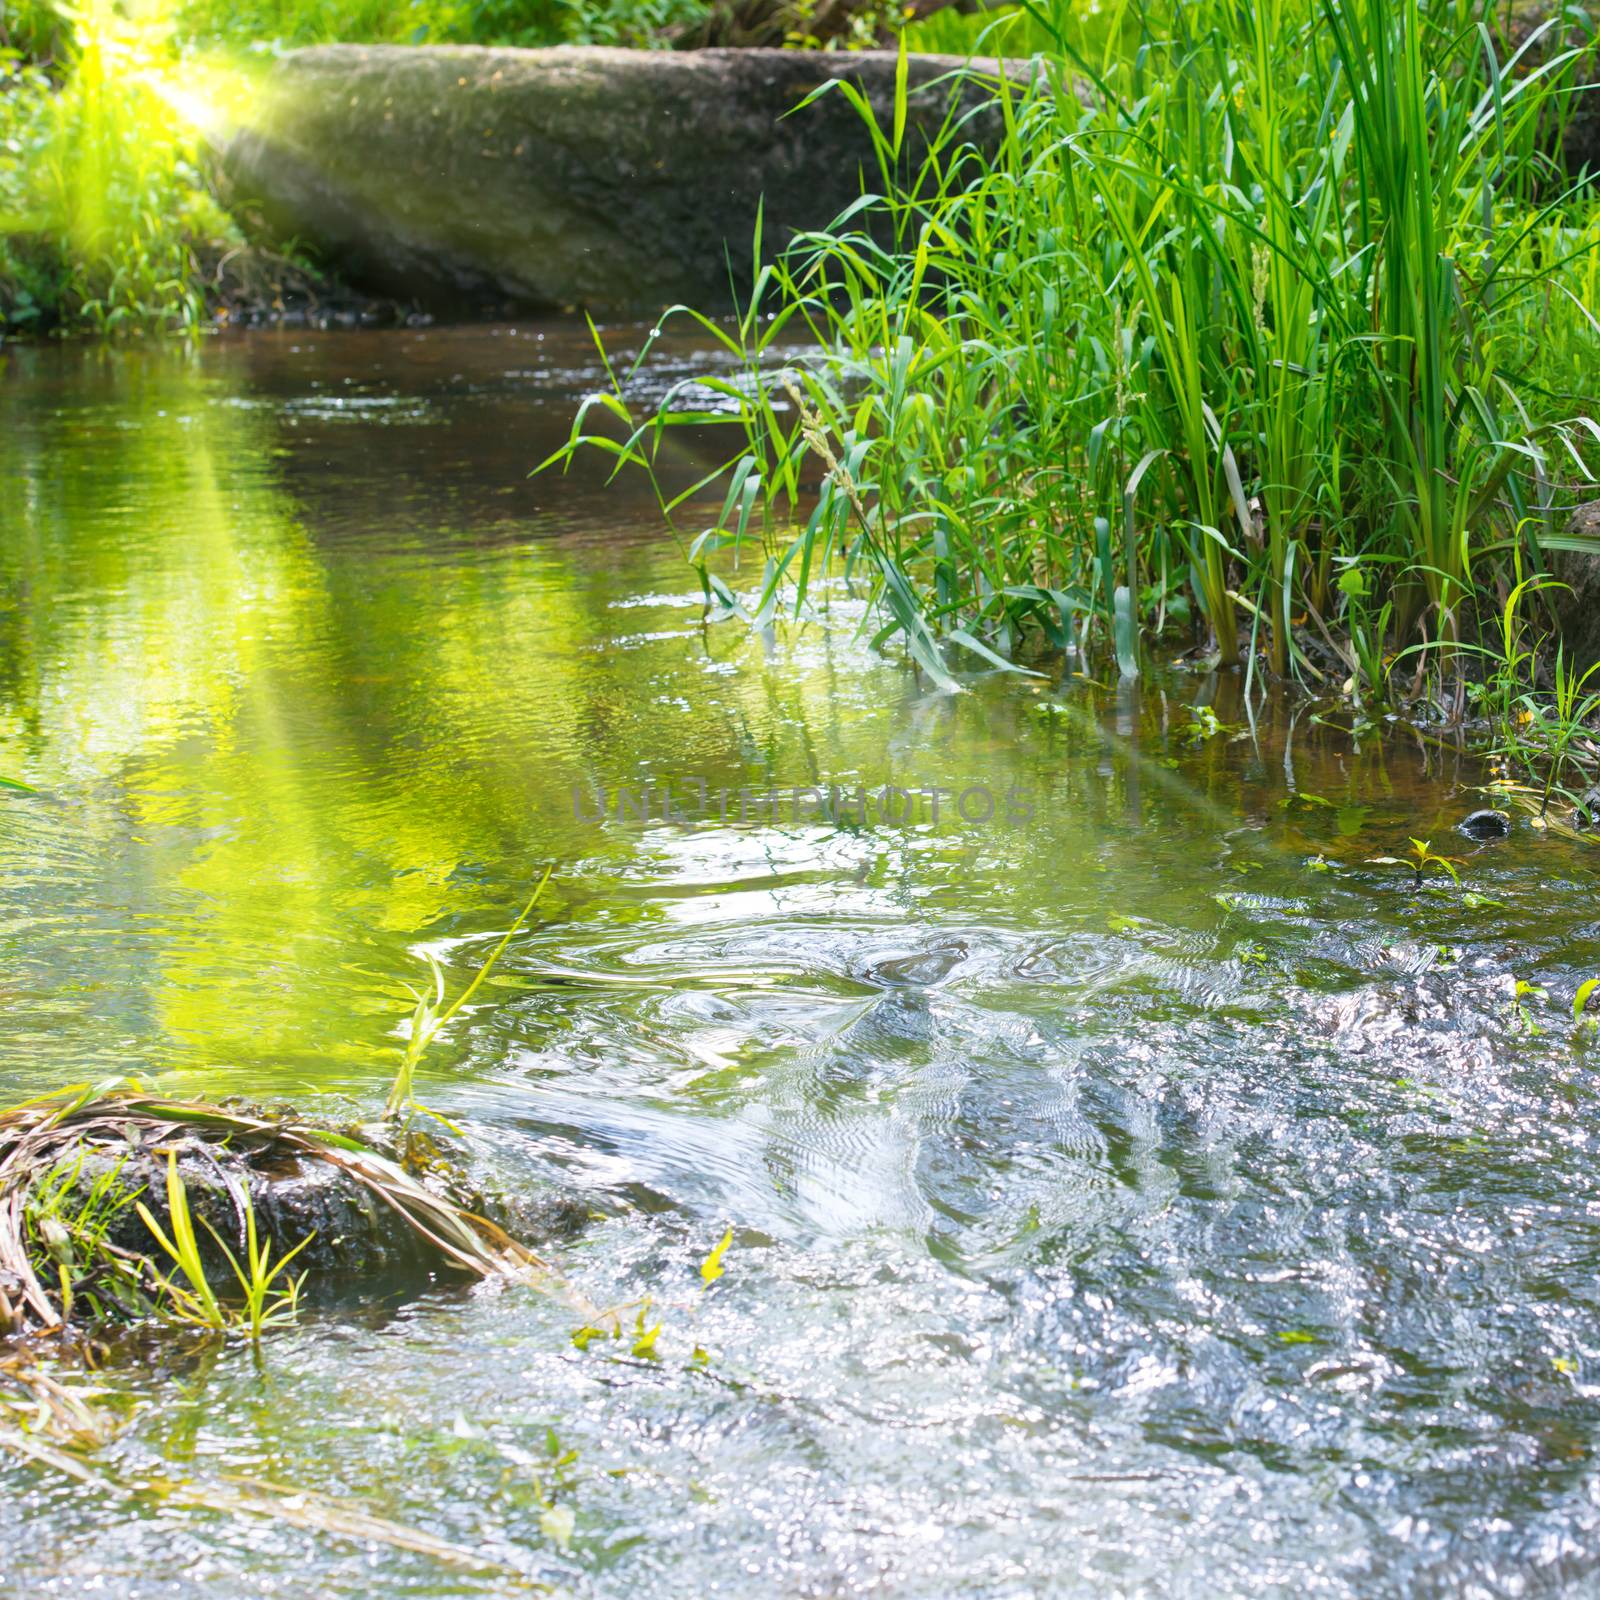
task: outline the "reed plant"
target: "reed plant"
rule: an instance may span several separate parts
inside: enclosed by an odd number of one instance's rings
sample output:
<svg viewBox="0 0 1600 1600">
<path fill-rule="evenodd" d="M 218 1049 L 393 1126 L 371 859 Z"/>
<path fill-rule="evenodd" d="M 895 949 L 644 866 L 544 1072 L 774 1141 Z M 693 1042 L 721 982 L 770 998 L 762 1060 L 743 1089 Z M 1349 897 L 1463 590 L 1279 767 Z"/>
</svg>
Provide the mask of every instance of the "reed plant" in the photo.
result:
<svg viewBox="0 0 1600 1600">
<path fill-rule="evenodd" d="M 428 1047 L 484 983 L 514 936 L 524 927 L 553 875 L 553 866 L 545 870 L 522 909 L 459 996 L 446 1005 L 444 972 L 431 952 L 425 952 L 433 982 L 430 991 L 421 993 L 407 984 L 414 1003 L 407 1031 L 405 1048 L 385 1105 L 385 1118 L 400 1119 L 420 1107 L 414 1096 L 416 1070 Z"/>
<path fill-rule="evenodd" d="M 883 117 L 843 80 L 820 90 L 854 100 L 876 155 L 858 202 L 829 229 L 797 238 L 766 259 L 732 323 L 677 307 L 661 327 L 693 319 L 734 363 L 640 412 L 626 370 L 580 411 L 560 460 L 594 447 L 659 476 L 675 427 L 729 426 L 734 440 L 712 477 L 662 502 L 712 597 L 759 619 L 806 598 L 836 563 L 870 583 L 884 639 L 898 636 L 931 678 L 949 684 L 956 651 L 1017 668 L 1034 642 L 1111 644 L 1125 674 L 1163 626 L 1195 622 L 1221 665 L 1251 662 L 1316 681 L 1353 666 L 1357 692 L 1383 695 L 1386 657 L 1415 640 L 1454 645 L 1476 626 L 1475 605 L 1517 550 L 1539 571 L 1538 535 L 1588 468 L 1596 438 L 1580 363 L 1600 350 L 1593 308 L 1595 226 L 1552 152 L 1590 47 L 1556 40 L 1554 23 L 1514 43 L 1484 0 L 1179 0 L 1141 5 L 1119 0 L 1086 31 L 1066 8 L 1025 7 L 1053 44 L 1026 64 L 971 68 L 950 82 L 950 114 L 932 135 L 908 137 L 906 79 Z M 717 552 L 760 542 L 764 578 L 754 602 L 734 602 Z M 722 509 L 698 528 L 687 519 L 713 485 Z"/>
</svg>

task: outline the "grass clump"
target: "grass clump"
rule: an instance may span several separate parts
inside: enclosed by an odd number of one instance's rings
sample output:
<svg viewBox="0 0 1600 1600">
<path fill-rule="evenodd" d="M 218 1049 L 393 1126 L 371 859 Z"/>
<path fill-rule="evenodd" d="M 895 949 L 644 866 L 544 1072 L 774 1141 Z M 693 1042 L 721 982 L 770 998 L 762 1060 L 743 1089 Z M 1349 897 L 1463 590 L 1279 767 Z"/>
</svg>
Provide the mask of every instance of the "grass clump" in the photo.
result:
<svg viewBox="0 0 1600 1600">
<path fill-rule="evenodd" d="M 697 318 L 740 365 L 735 376 L 701 378 L 720 408 L 689 407 L 676 393 L 652 414 L 635 414 L 625 372 L 579 416 L 566 454 L 593 445 L 654 472 L 674 426 L 732 426 L 718 516 L 684 543 L 719 599 L 715 552 L 756 543 L 765 559 L 756 617 L 791 601 L 797 612 L 836 556 L 871 585 L 883 626 L 937 682 L 950 683 L 950 645 L 982 661 L 1021 665 L 1032 643 L 1111 646 L 1125 674 L 1163 631 L 1202 637 L 1223 666 L 1264 658 L 1275 672 L 1383 697 L 1393 651 L 1420 639 L 1440 647 L 1427 661 L 1450 663 L 1520 551 L 1531 571 L 1600 435 L 1570 381 L 1574 349 L 1592 362 L 1600 337 L 1590 301 L 1599 231 L 1552 155 L 1589 48 L 1566 43 L 1554 23 L 1516 43 L 1481 0 L 1180 0 L 1161 6 L 1116 5 L 1087 32 L 1064 10 L 1026 9 L 1054 46 L 999 79 L 972 80 L 925 148 L 908 139 L 905 89 L 882 124 L 849 85 L 877 152 L 856 208 L 767 263 L 735 325 Z"/>
<path fill-rule="evenodd" d="M 436 1176 L 418 1173 L 354 1135 L 314 1125 L 292 1115 L 147 1095 L 135 1085 L 113 1083 L 65 1090 L 0 1113 L 0 1337 L 157 1318 L 213 1331 L 240 1331 L 252 1338 L 295 1315 L 302 1282 L 287 1271 L 311 1240 L 273 1238 L 245 1171 L 283 1176 L 310 1164 L 331 1173 L 346 1190 L 370 1197 L 380 1217 L 394 1217 L 424 1262 L 478 1277 L 520 1276 L 543 1271 L 542 1260 L 478 1213 Z M 210 1174 L 207 1185 L 235 1236 L 197 1212 L 179 1164 Z M 154 1162 L 164 1179 L 161 1207 L 141 1175 Z"/>
<path fill-rule="evenodd" d="M 554 867 L 546 868 L 523 908 L 461 994 L 446 1006 L 444 972 L 430 951 L 426 955 L 434 985 L 429 993 L 421 993 L 406 985 L 415 1003 L 409 1025 L 405 1049 L 385 1105 L 385 1118 L 398 1119 L 420 1108 L 414 1094 L 416 1070 L 427 1048 L 483 984 L 513 938 L 527 922 L 551 878 Z"/>
<path fill-rule="evenodd" d="M 170 1236 L 147 1206 L 136 1200 L 136 1211 L 153 1238 L 184 1278 L 181 1285 L 170 1276 L 158 1277 L 156 1285 L 177 1319 L 214 1332 L 239 1327 L 257 1342 L 266 1328 L 295 1320 L 303 1278 L 287 1278 L 287 1267 L 312 1240 L 310 1234 L 273 1261 L 270 1241 L 260 1242 L 255 1209 L 244 1185 L 241 1202 L 245 1234 L 241 1242 L 248 1271 L 215 1228 L 203 1222 L 230 1266 L 241 1290 L 241 1305 L 226 1304 L 212 1285 L 201 1250 L 185 1185 L 178 1172 L 176 1151 L 168 1150 L 165 1188 Z"/>
</svg>

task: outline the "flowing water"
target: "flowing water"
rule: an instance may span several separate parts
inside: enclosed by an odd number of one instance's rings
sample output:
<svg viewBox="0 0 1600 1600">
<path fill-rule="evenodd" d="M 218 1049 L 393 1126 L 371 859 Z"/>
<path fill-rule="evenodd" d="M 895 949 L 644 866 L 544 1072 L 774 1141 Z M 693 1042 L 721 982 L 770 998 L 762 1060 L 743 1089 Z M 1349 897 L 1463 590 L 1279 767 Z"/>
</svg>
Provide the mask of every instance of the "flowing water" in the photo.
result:
<svg viewBox="0 0 1600 1600">
<path fill-rule="evenodd" d="M 461 1124 L 479 1175 L 510 1194 L 556 1182 L 586 1198 L 590 1225 L 555 1251 L 575 1290 L 659 1335 L 574 1345 L 570 1305 L 526 1286 L 315 1310 L 263 1348 L 182 1346 L 106 1372 L 130 1419 L 85 1483 L 0 1455 L 0 1575 L 8 1592 L 79 1596 L 506 1594 L 535 1579 L 578 1596 L 1543 1595 L 1600 1587 L 1599 1054 L 1574 1036 L 1572 993 L 1600 964 L 1596 853 L 1526 824 L 1484 849 L 1454 833 L 1484 775 L 1471 761 L 1401 731 L 1355 738 L 1331 706 L 1243 703 L 1238 682 L 1170 669 L 1129 690 L 1066 674 L 973 677 L 969 694 L 941 698 L 860 642 L 860 601 L 842 587 L 805 627 L 703 623 L 700 589 L 636 484 L 606 488 L 598 470 L 528 480 L 597 376 L 578 329 L 539 327 L 251 337 L 184 350 L 13 352 L 0 377 L 0 771 L 41 791 L 0 798 L 3 1098 L 127 1072 L 176 1093 L 243 1093 L 345 1118 L 380 1106 L 426 951 L 464 985 L 548 861 L 557 874 L 536 918 L 426 1066 L 420 1097 Z M 483 1565 L 328 1532 L 240 1479 L 306 1490 L 450 1543 Z M 1460 888 L 1377 863 L 1416 836 L 1459 858 Z M 730 1227 L 724 1275 L 707 1289 L 699 1267 Z M 680 350 L 648 382 L 682 376 Z"/>
</svg>

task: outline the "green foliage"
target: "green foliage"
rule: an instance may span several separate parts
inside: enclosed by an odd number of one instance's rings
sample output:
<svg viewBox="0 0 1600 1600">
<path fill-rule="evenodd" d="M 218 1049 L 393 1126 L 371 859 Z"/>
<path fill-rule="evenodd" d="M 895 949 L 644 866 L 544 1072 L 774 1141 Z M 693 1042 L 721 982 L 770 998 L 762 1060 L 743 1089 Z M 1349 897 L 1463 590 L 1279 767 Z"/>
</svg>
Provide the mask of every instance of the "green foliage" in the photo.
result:
<svg viewBox="0 0 1600 1600">
<path fill-rule="evenodd" d="M 711 598 L 760 622 L 792 595 L 796 613 L 836 557 L 872 586 L 883 624 L 935 683 L 950 684 L 946 648 L 1013 665 L 1031 635 L 1063 648 L 1101 637 L 1127 674 L 1183 589 L 1224 665 L 1265 651 L 1277 672 L 1325 680 L 1295 630 L 1308 622 L 1332 639 L 1357 693 L 1382 694 L 1388 650 L 1422 635 L 1444 650 L 1463 639 L 1463 613 L 1566 472 L 1586 478 L 1595 425 L 1564 414 L 1540 372 L 1541 349 L 1598 347 L 1587 304 L 1597 234 L 1586 208 L 1566 199 L 1539 141 L 1581 61 L 1574 51 L 1514 52 L 1493 9 L 1477 3 L 1364 0 L 1180 0 L 1164 8 L 1119 7 L 1090 34 L 1066 11 L 1027 10 L 1055 41 L 1032 70 L 987 86 L 999 144 L 974 147 L 967 110 L 954 109 L 927 149 L 908 138 L 905 94 L 881 124 L 849 83 L 832 84 L 864 117 L 877 159 L 851 212 L 767 262 L 736 324 L 696 318 L 738 368 L 699 380 L 718 410 L 672 396 L 653 414 L 634 414 L 625 374 L 580 414 L 567 451 L 594 447 L 653 472 L 674 426 L 732 426 L 716 520 L 682 539 Z M 759 596 L 741 607 L 714 568 L 716 552 L 758 540 L 766 563 Z M 797 361 L 797 337 L 824 354 Z"/>
<path fill-rule="evenodd" d="M 1467 690 L 1477 712 L 1488 720 L 1494 741 L 1491 752 L 1522 773 L 1539 797 L 1538 817 L 1545 818 L 1552 797 L 1559 794 L 1576 807 L 1580 804 L 1579 790 L 1590 781 L 1593 769 L 1584 764 L 1598 754 L 1589 726 L 1600 707 L 1600 686 L 1591 687 L 1600 664 L 1579 673 L 1558 640 L 1552 656 L 1546 635 L 1532 633 L 1524 611 L 1533 596 L 1564 587 L 1547 578 L 1528 578 L 1514 584 L 1499 610 L 1495 630 L 1484 643 L 1454 645 L 1455 652 L 1475 657 L 1481 663 L 1481 677 Z M 1417 646 L 1400 657 L 1423 651 L 1427 646 Z"/>
<path fill-rule="evenodd" d="M 286 1271 L 297 1255 L 310 1243 L 314 1235 L 308 1235 L 274 1262 L 271 1255 L 271 1240 L 259 1241 L 254 1207 L 246 1184 L 243 1199 L 245 1223 L 245 1258 L 242 1264 L 215 1229 L 206 1224 L 234 1274 L 242 1296 L 242 1308 L 234 1313 L 234 1323 L 255 1343 L 266 1329 L 294 1321 L 304 1278 L 289 1278 Z M 284 1288 L 275 1287 L 281 1278 Z"/>
<path fill-rule="evenodd" d="M 1581 982 L 1575 992 L 1572 1007 L 1572 1015 L 1575 1026 L 1574 1043 L 1587 1043 L 1600 1033 L 1600 1017 L 1588 1012 L 1589 1002 L 1600 988 L 1600 978 L 1592 977 Z"/>
<path fill-rule="evenodd" d="M 1535 1006 L 1544 1004 L 1549 998 L 1547 990 L 1527 980 L 1517 979 L 1514 983 L 1513 997 L 1508 1008 L 1508 1014 L 1513 1029 L 1535 1037 L 1546 1031 L 1536 1019 Z"/>
<path fill-rule="evenodd" d="M 81 1152 L 75 1159 L 59 1161 L 29 1193 L 24 1213 L 24 1232 L 29 1258 L 59 1287 L 64 1322 L 77 1311 L 96 1322 L 145 1312 L 148 1305 L 137 1266 L 106 1250 L 107 1235 L 120 1214 L 136 1202 L 139 1191 L 127 1193 L 120 1181 L 120 1165 L 105 1171 L 89 1185 L 86 1194 L 80 1183 L 84 1161 Z"/>
<path fill-rule="evenodd" d="M 1414 889 L 1421 890 L 1428 872 L 1433 871 L 1445 874 L 1455 883 L 1460 884 L 1457 869 L 1458 858 L 1445 856 L 1432 851 L 1431 842 L 1411 838 L 1411 848 L 1405 859 L 1386 856 L 1370 858 L 1372 864 L 1407 866 L 1414 874 Z"/>
<path fill-rule="evenodd" d="M 447 42 L 534 45 L 564 43 L 663 44 L 667 33 L 699 21 L 706 9 L 700 0 L 246 0 L 188 0 L 92 0 L 70 7 L 25 0 L 0 6 L 0 334 L 32 333 L 60 325 L 102 332 L 196 328 L 206 315 L 205 265 L 244 243 L 238 228 L 216 202 L 201 167 L 201 128 L 231 94 L 248 92 L 245 54 L 261 43 L 292 46 L 340 40 L 383 43 Z"/>
<path fill-rule="evenodd" d="M 176 12 L 175 27 L 182 40 L 210 46 L 244 45 L 257 41 L 289 47 L 335 42 L 406 44 L 454 40 L 464 7 L 450 0 L 311 0 L 188 0 Z"/>
<path fill-rule="evenodd" d="M 184 1276 L 183 1286 L 168 1278 L 163 1284 L 175 1313 L 182 1319 L 208 1329 L 219 1330 L 228 1326 L 228 1318 L 209 1281 L 199 1249 L 185 1187 L 178 1172 L 175 1152 L 169 1152 L 166 1184 L 171 1237 L 162 1229 L 152 1213 L 141 1201 L 137 1205 L 138 1214 L 151 1234 Z"/>
<path fill-rule="evenodd" d="M 205 244 L 238 242 L 237 231 L 209 194 L 198 172 L 197 135 L 178 105 L 162 33 L 131 22 L 103 0 L 74 14 L 74 38 L 65 52 L 60 82 L 13 54 L 0 57 L 0 331 L 30 331 L 60 321 L 80 323 L 106 333 L 129 327 L 193 327 L 204 313 L 197 253 Z"/>
<path fill-rule="evenodd" d="M 291 47 L 332 42 L 407 44 L 462 43 L 537 47 L 564 43 L 663 46 L 668 30 L 700 21 L 708 7 L 700 0 L 242 0 L 189 0 L 178 11 L 174 22 L 180 39 L 212 46 L 239 47 L 263 40 Z"/>
<path fill-rule="evenodd" d="M 176 1153 L 169 1151 L 166 1184 L 170 1237 L 143 1202 L 136 1202 L 139 1217 L 184 1278 L 182 1283 L 155 1273 L 155 1281 L 166 1310 L 181 1321 L 213 1331 L 239 1330 L 257 1343 L 266 1329 L 294 1321 L 303 1280 L 287 1277 L 288 1265 L 312 1241 L 309 1235 L 273 1263 L 270 1241 L 259 1241 L 256 1214 L 246 1185 L 241 1202 L 245 1224 L 245 1259 L 242 1264 L 214 1227 L 203 1222 L 234 1273 L 242 1297 L 239 1305 L 222 1298 L 211 1285 L 199 1246 L 186 1188 L 178 1171 Z"/>
<path fill-rule="evenodd" d="M 1055 50 L 1056 42 L 1050 28 L 1019 5 L 1007 5 L 984 11 L 962 12 L 949 5 L 907 26 L 903 31 L 909 49 L 914 53 L 945 54 L 963 57 L 991 54 L 1023 59 Z"/>
<path fill-rule="evenodd" d="M 46 0 L 0 0 L 0 51 L 14 52 L 20 59 L 35 63 L 48 62 L 63 51 L 71 36 L 70 22 L 63 11 Z"/>
</svg>

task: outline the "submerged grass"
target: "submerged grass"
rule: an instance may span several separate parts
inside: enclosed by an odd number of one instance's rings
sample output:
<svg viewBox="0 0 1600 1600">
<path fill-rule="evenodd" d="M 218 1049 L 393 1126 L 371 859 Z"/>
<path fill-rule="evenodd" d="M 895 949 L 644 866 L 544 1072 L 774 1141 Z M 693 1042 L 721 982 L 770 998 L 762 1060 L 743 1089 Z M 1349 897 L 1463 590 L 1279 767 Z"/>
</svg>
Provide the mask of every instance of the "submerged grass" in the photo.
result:
<svg viewBox="0 0 1600 1600">
<path fill-rule="evenodd" d="M 675 392 L 653 413 L 635 413 L 626 371 L 579 413 L 567 451 L 596 447 L 655 473 L 673 427 L 727 426 L 736 438 L 714 476 L 723 504 L 710 526 L 681 532 L 710 595 L 761 620 L 806 600 L 836 558 L 872 587 L 884 638 L 898 637 L 930 679 L 951 685 L 950 650 L 1018 668 L 1033 642 L 1110 646 L 1126 675 L 1163 630 L 1202 635 L 1223 666 L 1264 659 L 1272 671 L 1382 699 L 1394 650 L 1421 639 L 1439 648 L 1428 663 L 1459 673 L 1454 647 L 1500 606 L 1517 556 L 1533 573 L 1600 435 L 1571 389 L 1571 351 L 1600 352 L 1592 301 L 1600 226 L 1552 153 L 1592 48 L 1558 20 L 1513 34 L 1483 0 L 1182 0 L 1161 6 L 1115 5 L 1090 36 L 1065 9 L 1025 8 L 1055 47 L 999 76 L 969 74 L 941 130 L 923 148 L 908 139 L 905 88 L 883 124 L 847 82 L 823 89 L 854 100 L 877 151 L 859 203 L 826 231 L 801 237 L 767 263 L 733 326 L 679 308 L 723 345 L 739 372 L 697 379 L 714 408 Z M 758 599 L 741 608 L 711 557 L 749 544 L 765 558 Z M 670 518 L 693 496 L 662 497 Z"/>
</svg>

